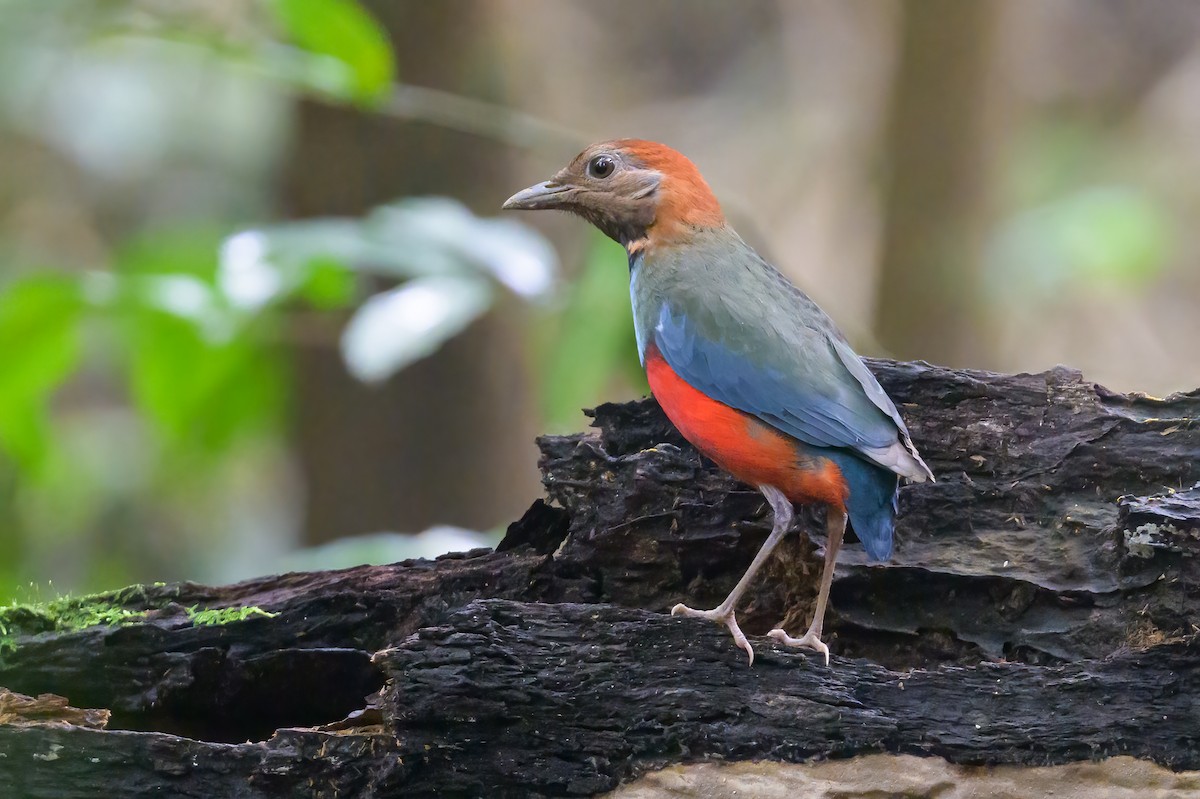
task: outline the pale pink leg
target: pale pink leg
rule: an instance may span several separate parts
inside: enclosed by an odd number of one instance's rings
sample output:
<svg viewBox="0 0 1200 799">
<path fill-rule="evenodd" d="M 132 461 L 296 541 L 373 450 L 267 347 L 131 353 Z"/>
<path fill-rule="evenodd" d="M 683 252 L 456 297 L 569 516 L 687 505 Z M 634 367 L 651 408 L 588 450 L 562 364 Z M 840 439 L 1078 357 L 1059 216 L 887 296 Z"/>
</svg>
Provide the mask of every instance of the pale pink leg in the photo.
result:
<svg viewBox="0 0 1200 799">
<path fill-rule="evenodd" d="M 778 489 L 768 485 L 759 485 L 760 490 L 772 506 L 774 517 L 773 529 L 747 570 L 729 595 L 718 607 L 706 611 L 696 610 L 679 603 L 671 609 L 672 615 L 682 615 L 723 624 L 730 630 L 736 645 L 745 651 L 752 666 L 754 655 L 753 650 L 736 622 L 735 607 L 756 574 L 790 528 L 793 516 L 793 505 Z"/>
<path fill-rule="evenodd" d="M 829 666 L 829 648 L 820 638 L 837 556 L 843 539 L 846 523 L 846 513 L 829 507 L 827 518 L 827 540 L 824 567 L 813 620 L 807 632 L 801 638 L 793 638 L 780 628 L 769 631 L 768 636 L 781 643 L 789 646 L 810 648 L 824 655 L 826 665 Z"/>
</svg>

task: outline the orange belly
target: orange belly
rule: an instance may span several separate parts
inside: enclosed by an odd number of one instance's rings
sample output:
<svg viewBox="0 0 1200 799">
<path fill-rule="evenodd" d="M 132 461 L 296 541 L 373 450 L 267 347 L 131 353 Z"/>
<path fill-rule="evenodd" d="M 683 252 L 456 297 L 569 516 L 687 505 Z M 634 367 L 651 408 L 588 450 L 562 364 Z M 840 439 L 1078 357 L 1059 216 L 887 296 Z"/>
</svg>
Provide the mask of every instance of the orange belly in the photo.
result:
<svg viewBox="0 0 1200 799">
<path fill-rule="evenodd" d="M 686 439 L 699 450 L 737 478 L 752 485 L 766 484 L 779 488 L 792 502 L 829 504 L 844 510 L 848 488 L 839 468 L 832 460 L 805 451 L 799 442 L 758 419 L 713 399 L 691 386 L 674 372 L 655 347 L 651 345 L 646 354 L 646 369 L 650 389 L 668 417 Z"/>
</svg>

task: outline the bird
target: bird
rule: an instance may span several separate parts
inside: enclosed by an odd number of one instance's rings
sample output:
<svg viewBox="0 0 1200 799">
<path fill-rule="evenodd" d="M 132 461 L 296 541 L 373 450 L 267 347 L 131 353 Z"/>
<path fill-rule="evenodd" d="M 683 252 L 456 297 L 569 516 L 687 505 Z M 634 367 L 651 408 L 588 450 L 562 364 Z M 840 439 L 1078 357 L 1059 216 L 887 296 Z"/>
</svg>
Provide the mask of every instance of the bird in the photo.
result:
<svg viewBox="0 0 1200 799">
<path fill-rule="evenodd" d="M 899 481 L 924 482 L 935 478 L 919 453 L 895 405 L 828 315 L 817 304 L 752 249 L 730 226 L 714 193 L 692 160 L 666 145 L 639 139 L 619 139 L 590 145 L 550 179 L 516 193 L 502 205 L 509 210 L 564 210 L 585 219 L 627 250 L 636 345 L 653 396 L 683 437 L 726 472 L 761 491 L 773 512 L 772 530 L 740 580 L 721 604 L 707 611 L 676 604 L 671 613 L 724 625 L 753 665 L 754 651 L 736 621 L 736 606 L 759 571 L 791 527 L 795 503 L 825 506 L 827 543 L 812 624 L 799 639 L 776 627 L 767 636 L 780 644 L 814 650 L 829 664 L 829 648 L 821 637 L 837 557 L 848 521 L 872 561 L 891 558 Z"/>
</svg>

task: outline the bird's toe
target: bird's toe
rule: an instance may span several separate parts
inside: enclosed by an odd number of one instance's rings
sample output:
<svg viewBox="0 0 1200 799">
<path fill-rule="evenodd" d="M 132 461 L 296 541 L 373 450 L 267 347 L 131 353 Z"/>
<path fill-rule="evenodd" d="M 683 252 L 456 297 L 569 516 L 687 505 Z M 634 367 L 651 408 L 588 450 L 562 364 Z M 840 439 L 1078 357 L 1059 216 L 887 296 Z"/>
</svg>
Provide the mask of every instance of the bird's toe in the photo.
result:
<svg viewBox="0 0 1200 799">
<path fill-rule="evenodd" d="M 735 645 L 747 653 L 749 664 L 753 665 L 754 655 L 753 649 L 737 623 L 735 613 L 731 610 L 725 610 L 721 607 L 706 611 L 693 609 L 681 603 L 674 606 L 671 610 L 671 616 L 684 616 L 701 619 L 726 626 L 733 638 Z"/>
<path fill-rule="evenodd" d="M 811 649 L 823 655 L 827 667 L 830 662 L 830 652 L 828 646 L 822 641 L 817 633 L 810 629 L 805 635 L 799 638 L 794 638 L 782 629 L 776 628 L 767 633 L 768 637 L 781 644 L 791 647 Z"/>
</svg>

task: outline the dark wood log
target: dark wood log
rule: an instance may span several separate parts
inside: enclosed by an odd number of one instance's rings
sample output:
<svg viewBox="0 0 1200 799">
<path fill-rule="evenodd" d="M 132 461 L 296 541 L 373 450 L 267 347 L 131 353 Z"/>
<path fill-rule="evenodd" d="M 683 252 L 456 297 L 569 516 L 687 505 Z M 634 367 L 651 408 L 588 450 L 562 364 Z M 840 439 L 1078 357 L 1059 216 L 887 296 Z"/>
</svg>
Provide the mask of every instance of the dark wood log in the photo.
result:
<svg viewBox="0 0 1200 799">
<path fill-rule="evenodd" d="M 14 651 L 0 655 L 0 684 L 25 694 L 50 693 L 68 697 L 73 704 L 112 709 L 114 726 L 138 730 L 167 730 L 221 743 L 266 739 L 276 728 L 330 723 L 363 706 L 364 697 L 381 686 L 384 678 L 370 661 L 374 652 L 426 625 L 439 623 L 452 611 L 478 596 L 523 597 L 533 569 L 545 557 L 518 553 L 502 555 L 480 550 L 431 561 L 409 561 L 385 567 L 366 567 L 330 572 L 286 574 L 223 587 L 182 584 L 140 587 L 115 594 L 107 600 L 124 609 L 147 612 L 134 624 L 17 635 Z M 235 623 L 200 626 L 189 621 L 187 608 L 236 608 L 256 607 L 277 616 L 255 614 Z"/>
<path fill-rule="evenodd" d="M 1178 508 L 1181 516 L 1195 519 L 1200 463 L 1200 391 L 1162 399 L 1114 394 L 1063 368 L 1036 375 L 1006 376 L 879 361 L 871 365 L 901 409 L 939 481 L 902 488 L 895 557 L 885 566 L 870 566 L 859 546 L 842 549 L 832 597 L 836 652 L 901 667 L 1002 658 L 1047 663 L 1110 654 L 1149 635 L 1191 635 L 1200 588 L 1195 559 L 1177 546 L 1133 547 L 1146 508 Z M 650 401 L 597 408 L 598 439 L 574 436 L 542 440 L 547 493 L 570 513 L 571 529 L 558 564 L 590 572 L 605 602 L 664 611 L 680 598 L 709 607 L 723 599 L 769 531 L 768 509 L 758 493 L 731 480 L 689 448 Z M 760 580 L 739 616 L 745 629 L 762 633 L 784 618 L 800 629 L 819 564 L 802 550 L 779 557 L 775 573 Z M 814 536 L 823 527 L 802 515 L 801 527 Z M 1175 520 L 1176 539 L 1191 528 Z"/>
<path fill-rule="evenodd" d="M 697 758 L 802 760 L 883 751 L 940 755 L 957 763 L 1054 763 L 1124 754 L 1157 759 L 1170 767 L 1195 769 L 1200 763 L 1195 710 L 1200 683 L 1200 649 L 1193 644 L 1166 645 L 1150 651 L 1050 667 L 1008 663 L 897 672 L 863 660 L 826 669 L 821 660 L 784 648 L 762 646 L 753 667 L 731 656 L 725 631 L 661 615 L 604 605 L 534 604 L 489 600 L 470 604 L 443 626 L 423 629 L 411 641 L 376 655 L 389 677 L 384 700 L 403 743 L 406 767 L 380 781 L 380 787 L 432 795 L 442 790 L 480 795 L 587 794 L 608 789 L 639 770 L 679 760 Z"/>
<path fill-rule="evenodd" d="M 903 488 L 896 558 L 871 566 L 852 542 L 840 557 L 828 625 L 834 665 L 758 640 L 752 669 L 719 628 L 662 615 L 673 603 L 716 604 L 741 573 L 768 530 L 768 511 L 758 493 L 729 479 L 682 442 L 651 400 L 597 408 L 594 433 L 541 439 L 546 494 L 512 527 L 498 550 L 335 572 L 281 575 L 217 589 L 189 584 L 139 587 L 87 602 L 141 614 L 118 625 L 63 630 L 53 617 L 31 611 L 0 614 L 0 686 L 25 694 L 58 693 L 76 706 L 112 710 L 108 730 L 87 729 L 58 721 L 0 727 L 0 782 L 15 796 L 93 796 L 100 775 L 111 792 L 192 796 L 581 795 L 609 788 L 649 768 L 710 757 L 800 760 L 875 752 L 938 754 L 956 763 L 1043 764 L 1128 753 L 1174 768 L 1200 768 L 1200 744 L 1194 732 L 1200 500 L 1200 391 L 1161 399 L 1113 394 L 1066 370 L 1011 376 L 875 361 L 872 366 L 902 409 L 939 482 Z M 818 576 L 819 518 L 806 510 L 800 530 L 755 586 L 739 615 L 747 632 L 760 633 L 779 622 L 803 626 Z M 222 624 L 198 624 L 197 609 L 234 609 Z"/>
</svg>

